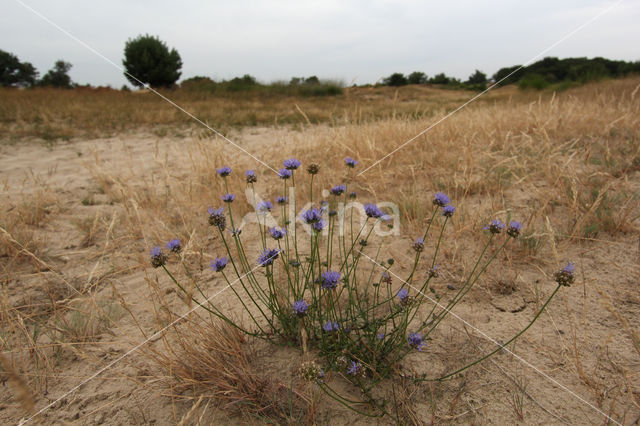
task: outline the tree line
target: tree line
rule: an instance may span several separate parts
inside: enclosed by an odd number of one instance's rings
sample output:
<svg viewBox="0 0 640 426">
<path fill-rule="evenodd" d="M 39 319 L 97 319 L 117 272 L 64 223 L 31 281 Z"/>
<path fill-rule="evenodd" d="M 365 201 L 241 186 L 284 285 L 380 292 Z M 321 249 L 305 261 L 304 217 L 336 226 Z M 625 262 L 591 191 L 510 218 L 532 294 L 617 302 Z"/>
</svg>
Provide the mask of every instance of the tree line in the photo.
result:
<svg viewBox="0 0 640 426">
<path fill-rule="evenodd" d="M 580 83 L 607 78 L 617 78 L 633 73 L 640 73 L 640 61 L 633 62 L 617 61 L 598 57 L 590 59 L 584 57 L 560 59 L 556 57 L 547 57 L 528 66 L 517 65 L 501 68 L 489 79 L 485 73 L 477 69 L 465 81 L 440 73 L 429 77 L 424 72 L 414 71 L 406 76 L 401 73 L 394 73 L 382 79 L 380 84 L 390 86 L 402 86 L 410 84 L 430 84 L 453 88 L 484 90 L 488 84 L 517 84 L 522 88 L 533 88 L 540 89 L 557 83 Z M 171 49 L 157 37 L 146 34 L 127 40 L 124 50 L 124 74 L 130 83 L 137 87 L 174 87 L 181 75 L 182 60 L 176 49 Z M 244 91 L 270 88 L 277 92 L 286 86 L 288 93 L 315 95 L 333 95 L 342 93 L 341 85 L 335 82 L 320 81 L 316 76 L 306 77 L 294 77 L 287 83 L 260 84 L 250 74 L 227 81 L 216 82 L 207 77 L 196 76 L 182 82 L 181 86 L 192 90 L 213 91 Z M 6 87 L 23 87 L 46 86 L 70 88 L 75 86 L 68 73 L 73 65 L 63 60 L 57 60 L 52 69 L 39 79 L 39 73 L 30 62 L 22 62 L 14 54 L 0 50 L 0 85 Z"/>
<path fill-rule="evenodd" d="M 477 70 L 464 81 L 448 76 L 444 73 L 436 74 L 430 78 L 423 72 L 415 71 L 406 76 L 401 73 L 394 73 L 382 79 L 382 84 L 389 86 L 401 86 L 411 84 L 429 84 L 440 85 L 449 87 L 482 90 L 486 88 L 488 84 L 497 84 L 501 86 L 511 84 L 517 84 L 522 88 L 531 88 L 542 89 L 553 84 L 566 83 L 581 83 L 608 78 L 617 78 L 636 73 L 640 73 L 640 61 L 631 62 L 611 60 L 599 57 L 590 59 L 585 57 L 560 59 L 556 57 L 547 57 L 528 66 L 518 65 L 501 68 L 489 80 L 484 72 Z"/>
</svg>

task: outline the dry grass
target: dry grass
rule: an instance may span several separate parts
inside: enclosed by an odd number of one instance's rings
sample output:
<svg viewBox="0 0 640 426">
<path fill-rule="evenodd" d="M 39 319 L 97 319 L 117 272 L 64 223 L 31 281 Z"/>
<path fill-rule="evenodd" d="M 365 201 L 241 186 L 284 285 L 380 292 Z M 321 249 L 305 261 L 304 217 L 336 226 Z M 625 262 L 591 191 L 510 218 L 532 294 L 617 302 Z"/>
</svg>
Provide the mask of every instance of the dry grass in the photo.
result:
<svg viewBox="0 0 640 426">
<path fill-rule="evenodd" d="M 635 287 L 640 269 L 637 234 L 640 229 L 640 78 L 595 83 L 560 93 L 517 92 L 507 87 L 459 112 L 356 179 L 359 201 L 395 201 L 402 214 L 402 236 L 388 249 L 401 268 L 430 208 L 433 191 L 446 191 L 456 205 L 452 235 L 443 245 L 443 269 L 447 270 L 438 292 L 466 274 L 484 236 L 481 226 L 495 216 L 523 221 L 526 231 L 514 247 L 497 258 L 496 270 L 469 295 L 483 309 L 517 296 L 533 307 L 545 296 L 544 276 L 569 258 L 581 264 L 581 278 L 540 322 L 540 334 L 522 342 L 534 360 L 566 382 L 570 381 L 599 408 L 631 423 L 640 413 L 638 378 L 638 302 Z M 0 136 L 8 140 L 34 136 L 44 138 L 109 135 L 144 126 L 159 136 L 180 134 L 178 141 L 124 149 L 116 164 L 98 150 L 82 159 L 98 192 L 75 194 L 74 203 L 87 212 L 67 219 L 79 235 L 79 247 L 91 260 L 73 266 L 91 270 L 95 262 L 111 265 L 102 277 L 125 277 L 146 268 L 148 248 L 176 237 L 182 239 L 187 259 L 196 279 L 211 282 L 207 261 L 223 252 L 204 220 L 207 206 L 218 205 L 223 188 L 214 168 L 227 164 L 234 168 L 229 186 L 244 189 L 242 170 L 257 169 L 259 192 L 273 199 L 280 189 L 271 172 L 200 129 L 179 130 L 188 120 L 149 94 L 40 90 L 0 92 Z M 284 158 L 295 156 L 305 163 L 318 162 L 322 169 L 317 181 L 322 188 L 342 183 L 346 174 L 336 166 L 348 155 L 358 159 L 362 170 L 419 132 L 472 94 L 411 87 L 399 90 L 354 88 L 339 97 L 316 99 L 188 98 L 177 92 L 170 95 L 206 121 L 236 137 L 245 148 L 276 168 Z M 0 263 L 3 289 L 1 350 L 30 355 L 8 357 L 13 372 L 33 371 L 28 387 L 44 392 L 64 363 L 57 361 L 54 348 L 70 342 L 96 343 L 102 334 L 124 321 L 117 314 L 105 323 L 96 300 L 112 300 L 99 292 L 102 279 L 78 279 L 59 257 L 47 255 L 54 235 L 48 226 L 69 214 L 64 201 L 35 181 L 42 191 L 11 197 L 1 208 Z M 221 407 L 248 408 L 252 413 L 278 421 L 314 418 L 313 401 L 287 382 L 268 380 L 256 365 L 250 342 L 207 318 L 192 316 L 163 337 L 162 346 L 146 352 L 161 369 L 162 390 L 174 400 L 174 420 L 197 418 L 210 398 Z M 549 422 L 567 416 L 542 394 L 540 380 L 534 375 L 517 375 L 499 359 L 500 366 L 468 375 L 465 387 L 456 382 L 442 392 L 405 385 L 397 389 L 398 413 L 406 421 L 532 421 L 534 413 L 550 413 Z M 164 287 L 148 287 L 157 313 L 152 322 L 138 300 L 115 281 L 111 286 L 122 291 L 120 310 L 128 310 L 146 333 L 168 322 L 185 304 Z M 470 394 L 481 398 L 489 376 L 495 373 L 508 379 L 501 381 L 503 414 L 470 401 Z M 26 274 L 35 274 L 32 286 L 51 296 L 49 301 L 11 298 Z M 457 339 L 450 352 L 437 354 L 452 365 L 470 358 Z M 295 125 L 301 132 L 280 127 L 233 133 L 234 126 Z M 505 322 L 521 320 L 507 310 L 490 312 Z M 239 193 L 234 206 L 240 216 L 250 209 Z M 72 325 L 72 314 L 82 317 L 62 335 L 61 320 Z M 297 401 L 295 416 L 288 407 L 289 397 Z M 468 315 L 482 323 L 481 314 L 471 309 Z M 589 416 L 572 418 L 575 422 L 593 421 Z M 46 337 L 40 330 L 60 328 Z M 504 335 L 513 334 L 509 327 L 497 330 Z M 609 317 L 616 325 L 601 325 Z"/>
<path fill-rule="evenodd" d="M 236 93 L 231 97 L 176 90 L 162 93 L 203 121 L 225 133 L 232 129 L 247 126 L 299 126 L 323 123 L 334 125 L 356 124 L 391 118 L 411 120 L 434 115 L 442 111 L 453 108 L 472 96 L 473 92 L 440 90 L 420 86 L 398 88 L 348 88 L 343 95 L 331 97 L 303 98 L 277 95 L 264 97 L 251 93 Z M 138 92 L 122 92 L 104 89 L 92 89 L 62 90 L 39 88 L 31 90 L 16 90 L 0 89 L 0 136 L 8 140 L 19 140 L 25 137 L 35 137 L 50 143 L 56 140 L 66 140 L 76 137 L 93 137 L 108 136 L 142 128 L 152 129 L 157 136 L 182 136 L 189 127 L 197 133 L 203 132 L 189 118 L 152 93 Z M 487 100 L 506 97 L 506 92 L 496 96 L 491 94 Z"/>
</svg>

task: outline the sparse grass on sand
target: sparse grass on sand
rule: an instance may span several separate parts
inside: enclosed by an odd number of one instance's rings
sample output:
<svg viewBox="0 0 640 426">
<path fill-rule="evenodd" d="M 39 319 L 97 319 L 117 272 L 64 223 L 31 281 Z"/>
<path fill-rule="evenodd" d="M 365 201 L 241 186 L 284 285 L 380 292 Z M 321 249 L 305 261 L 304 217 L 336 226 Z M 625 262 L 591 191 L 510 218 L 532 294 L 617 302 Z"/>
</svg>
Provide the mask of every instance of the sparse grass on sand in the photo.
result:
<svg viewBox="0 0 640 426">
<path fill-rule="evenodd" d="M 553 302 L 537 324 L 510 349 L 614 419 L 628 425 L 640 418 L 640 353 L 638 347 L 640 301 L 637 290 L 640 264 L 640 77 L 595 83 L 561 92 L 522 92 L 506 87 L 465 108 L 355 179 L 358 200 L 397 203 L 401 216 L 401 234 L 385 245 L 386 256 L 395 259 L 398 274 L 410 267 L 410 244 L 421 233 L 434 191 L 446 191 L 457 208 L 449 238 L 443 242 L 443 274 L 435 289 L 442 295 L 461 281 L 486 237 L 481 227 L 494 217 L 523 221 L 523 234 L 510 251 L 502 253 L 455 313 L 487 334 L 504 342 L 529 321 L 550 291 L 551 274 L 568 259 L 577 263 L 576 283 Z M 181 276 L 216 291 L 223 286 L 208 270 L 208 261 L 224 252 L 206 224 L 206 207 L 217 205 L 224 188 L 214 169 L 226 164 L 239 172 L 230 175 L 230 187 L 243 188 L 242 170 L 257 169 L 259 194 L 272 200 L 277 191 L 267 185 L 272 172 L 218 138 L 190 124 L 187 118 L 149 94 L 41 90 L 0 92 L 1 181 L 0 240 L 0 317 L 1 383 L 12 390 L 0 396 L 0 422 L 16 422 L 35 406 L 37 411 L 190 309 L 190 295 L 179 294 L 165 276 L 148 269 L 148 248 L 179 237 L 194 276 Z M 265 348 L 206 318 L 194 314 L 42 414 L 44 422 L 77 421 L 207 423 L 238 415 L 238 407 L 250 407 L 250 421 L 354 423 L 360 419 L 320 398 L 294 380 L 301 359 L 296 350 Z M 275 169 L 288 157 L 321 164 L 317 184 L 325 189 L 343 182 L 344 174 L 332 168 L 347 156 L 359 159 L 361 172 L 473 94 L 407 86 L 401 90 L 352 88 L 336 98 L 183 98 L 176 91 L 174 99 Z M 407 379 L 385 385 L 401 423 L 452 422 L 606 423 L 604 416 L 505 353 L 453 380 L 434 384 L 416 384 Z M 493 347 L 471 328 L 451 317 L 422 355 L 411 356 L 405 370 L 414 373 L 447 373 Z M 53 168 L 26 175 L 11 165 L 18 155 L 32 155 L 34 163 Z M 50 139 L 71 138 L 71 143 L 41 147 L 13 142 L 35 137 Z M 222 377 L 212 373 L 221 358 L 235 364 Z M 238 193 L 239 214 L 251 211 L 248 202 Z M 56 152 L 75 167 L 57 168 Z M 112 135 L 112 139 L 90 142 L 74 139 Z M 221 301 L 222 306 L 242 320 L 240 310 Z"/>
</svg>

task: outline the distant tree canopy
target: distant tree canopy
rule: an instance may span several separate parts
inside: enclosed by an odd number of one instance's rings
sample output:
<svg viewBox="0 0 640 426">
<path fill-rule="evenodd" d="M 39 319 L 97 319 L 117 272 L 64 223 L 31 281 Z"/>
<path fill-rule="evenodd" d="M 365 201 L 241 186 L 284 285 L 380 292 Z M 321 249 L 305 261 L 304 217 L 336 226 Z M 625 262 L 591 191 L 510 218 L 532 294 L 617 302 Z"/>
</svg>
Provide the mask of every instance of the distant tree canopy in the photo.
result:
<svg viewBox="0 0 640 426">
<path fill-rule="evenodd" d="M 72 68 L 72 64 L 59 59 L 55 64 L 53 68 L 46 73 L 39 82 L 38 84 L 42 86 L 47 86 L 59 88 L 72 88 L 73 84 L 69 75 L 68 74 L 69 70 Z"/>
<path fill-rule="evenodd" d="M 525 67 L 519 65 L 502 68 L 493 75 L 493 79 L 500 85 L 518 83 L 523 87 L 543 88 L 551 84 L 563 82 L 577 82 L 581 83 L 606 78 L 615 78 L 640 72 L 640 61 L 632 62 L 616 61 L 598 57 L 592 59 L 584 58 L 570 58 L 560 59 L 556 57 L 547 57 L 543 59 Z"/>
<path fill-rule="evenodd" d="M 125 68 L 125 77 L 135 86 L 141 87 L 144 83 L 157 87 L 171 87 L 176 83 L 181 74 L 182 61 L 178 52 L 174 49 L 169 50 L 166 44 L 157 37 L 146 35 L 141 35 L 134 39 L 129 39 L 125 44 L 123 64 Z"/>
<path fill-rule="evenodd" d="M 0 85 L 4 87 L 32 87 L 37 81 L 38 72 L 32 64 L 28 62 L 20 62 L 16 56 L 8 52 L 0 50 Z"/>
<path fill-rule="evenodd" d="M 408 81 L 404 74 L 400 73 L 394 73 L 389 76 L 383 79 L 383 84 L 390 86 L 400 86 L 407 85 Z"/>
<path fill-rule="evenodd" d="M 408 83 L 411 84 L 424 84 L 428 82 L 427 75 L 423 72 L 415 71 L 411 73 L 410 73 L 408 77 Z"/>
<path fill-rule="evenodd" d="M 487 78 L 486 74 L 476 69 L 474 73 L 470 75 L 466 83 L 474 85 L 475 84 L 484 84 L 487 82 Z"/>
</svg>

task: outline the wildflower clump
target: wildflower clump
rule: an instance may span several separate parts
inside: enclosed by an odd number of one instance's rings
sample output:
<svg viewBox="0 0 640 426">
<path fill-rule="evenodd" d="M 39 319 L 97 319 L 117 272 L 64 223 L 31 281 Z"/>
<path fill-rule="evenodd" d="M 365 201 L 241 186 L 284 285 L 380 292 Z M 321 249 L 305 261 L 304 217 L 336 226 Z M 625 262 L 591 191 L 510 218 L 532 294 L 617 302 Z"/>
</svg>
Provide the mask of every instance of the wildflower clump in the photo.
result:
<svg viewBox="0 0 640 426">
<path fill-rule="evenodd" d="M 152 248 L 150 262 L 153 267 L 162 267 L 185 294 L 194 294 L 192 300 L 211 314 L 220 318 L 247 335 L 277 344 L 300 346 L 304 355 L 317 354 L 317 361 L 303 362 L 299 373 L 305 380 L 314 383 L 330 397 L 357 411 L 360 404 L 370 404 L 372 414 L 384 415 L 384 403 L 377 403 L 371 389 L 397 372 L 399 363 L 410 353 L 426 351 L 430 336 L 474 285 L 504 247 L 522 232 L 522 224 L 513 220 L 507 226 L 496 218 L 483 228 L 489 232 L 475 266 L 447 298 L 441 300 L 433 286 L 435 278 L 447 273 L 447 264 L 437 264 L 446 234 L 456 210 L 447 194 L 437 191 L 433 196 L 433 208 L 422 235 L 407 244 L 407 251 L 412 251 L 413 264 L 406 265 L 408 274 L 400 278 L 394 258 L 387 258 L 378 246 L 383 240 L 373 233 L 393 217 L 383 203 L 357 203 L 351 175 L 359 161 L 349 157 L 344 160 L 342 176 L 333 170 L 333 178 L 341 182 L 325 191 L 326 199 L 318 202 L 314 179 L 321 169 L 317 164 L 306 165 L 308 184 L 302 192 L 310 198 L 301 201 L 298 191 L 302 162 L 294 158 L 286 159 L 274 178 L 282 192 L 270 195 L 278 206 L 255 192 L 256 171 L 245 171 L 245 181 L 254 195 L 253 208 L 257 225 L 234 222 L 235 195 L 230 191 L 228 177 L 233 171 L 227 166 L 216 169 L 224 184 L 225 193 L 221 195 L 222 207 L 209 207 L 206 219 L 225 254 L 209 261 L 214 277 L 227 283 L 230 297 L 234 297 L 245 311 L 245 323 L 232 319 L 207 298 L 206 290 L 197 281 L 193 284 L 198 292 L 188 292 L 166 267 L 167 257 L 159 246 Z M 333 371 L 358 388 L 363 401 L 344 400 L 329 382 Z M 543 308 L 560 288 L 573 284 L 574 265 L 570 263 L 554 275 L 558 286 Z M 175 239 L 166 244 L 167 251 L 183 257 L 181 241 Z M 258 248 L 242 243 L 253 235 Z M 473 365 L 476 361 L 458 369 L 455 374 Z M 448 375 L 429 379 L 442 380 Z M 242 240 L 240 227 L 245 229 Z"/>
</svg>

